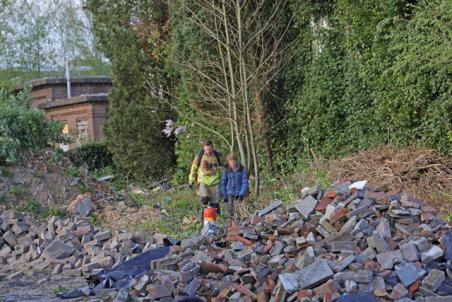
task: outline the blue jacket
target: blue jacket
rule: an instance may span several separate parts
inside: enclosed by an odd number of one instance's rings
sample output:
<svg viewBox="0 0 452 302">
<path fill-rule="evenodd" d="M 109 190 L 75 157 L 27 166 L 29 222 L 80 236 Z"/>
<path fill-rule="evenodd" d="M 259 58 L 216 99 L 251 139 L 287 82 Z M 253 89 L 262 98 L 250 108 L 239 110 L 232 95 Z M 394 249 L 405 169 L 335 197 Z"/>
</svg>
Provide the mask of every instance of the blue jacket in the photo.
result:
<svg viewBox="0 0 452 302">
<path fill-rule="evenodd" d="M 221 177 L 221 183 L 222 193 L 223 199 L 230 195 L 244 197 L 248 192 L 249 185 L 248 180 L 248 176 L 246 171 L 244 167 L 240 164 L 239 168 L 235 172 L 227 167 Z"/>
</svg>

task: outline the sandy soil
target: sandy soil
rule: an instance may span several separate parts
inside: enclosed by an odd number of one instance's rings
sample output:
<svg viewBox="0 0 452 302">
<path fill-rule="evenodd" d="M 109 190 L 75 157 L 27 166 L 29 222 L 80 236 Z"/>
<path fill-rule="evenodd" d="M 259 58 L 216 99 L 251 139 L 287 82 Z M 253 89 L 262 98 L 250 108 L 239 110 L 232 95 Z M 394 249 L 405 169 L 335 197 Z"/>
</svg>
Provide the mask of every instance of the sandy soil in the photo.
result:
<svg viewBox="0 0 452 302">
<path fill-rule="evenodd" d="M 80 299 L 70 300 L 65 300 L 59 299 L 56 295 L 58 289 L 64 289 L 69 290 L 82 288 L 87 286 L 87 281 L 83 278 L 67 278 L 59 276 L 57 278 L 48 280 L 41 284 L 38 284 L 38 280 L 46 276 L 46 274 L 31 276 L 25 275 L 20 278 L 21 279 L 9 281 L 2 278 L 2 274 L 0 274 L 0 301 L 5 302 L 20 302 L 25 301 L 42 302 L 65 301 L 80 301 Z"/>
</svg>

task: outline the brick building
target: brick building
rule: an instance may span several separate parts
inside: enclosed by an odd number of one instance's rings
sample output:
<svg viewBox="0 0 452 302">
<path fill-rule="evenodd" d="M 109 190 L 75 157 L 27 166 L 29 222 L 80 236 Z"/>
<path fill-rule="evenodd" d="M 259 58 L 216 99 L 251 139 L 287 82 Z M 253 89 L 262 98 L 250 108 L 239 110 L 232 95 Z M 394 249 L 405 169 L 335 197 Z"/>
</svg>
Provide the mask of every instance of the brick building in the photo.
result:
<svg viewBox="0 0 452 302">
<path fill-rule="evenodd" d="M 60 146 L 64 151 L 78 146 L 87 140 L 96 140 L 103 137 L 102 126 L 106 119 L 108 111 L 108 94 L 112 87 L 111 77 L 103 76 L 90 76 L 88 77 L 75 77 L 70 79 L 70 97 L 68 97 L 68 86 L 66 78 L 44 78 L 31 81 L 31 100 L 30 107 L 44 110 L 49 119 L 62 121 L 65 125 L 64 132 L 71 135 L 73 142 L 69 145 L 62 145 Z"/>
</svg>

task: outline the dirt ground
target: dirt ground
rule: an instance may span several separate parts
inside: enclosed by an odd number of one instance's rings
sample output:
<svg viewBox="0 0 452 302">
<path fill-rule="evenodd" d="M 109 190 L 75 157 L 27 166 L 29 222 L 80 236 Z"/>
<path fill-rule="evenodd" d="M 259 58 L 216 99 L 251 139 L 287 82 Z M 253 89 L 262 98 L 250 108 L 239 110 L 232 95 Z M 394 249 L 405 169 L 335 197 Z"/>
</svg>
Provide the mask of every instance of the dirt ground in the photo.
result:
<svg viewBox="0 0 452 302">
<path fill-rule="evenodd" d="M 158 211 L 151 208 L 143 207 L 132 206 L 128 206 L 123 202 L 116 202 L 114 203 L 105 203 L 98 206 L 97 216 L 100 221 L 102 221 L 102 226 L 109 229 L 116 230 L 128 229 L 128 230 L 132 229 L 139 224 L 146 220 L 159 215 Z"/>
<path fill-rule="evenodd" d="M 27 160 L 10 166 L 0 166 L 0 207 L 8 207 L 28 204 L 33 201 L 44 207 L 49 207 L 62 206 L 77 196 L 78 190 L 76 186 L 71 184 L 73 177 L 65 173 L 65 169 L 71 165 L 66 157 L 58 160 L 52 160 L 50 155 L 51 151 L 47 150 L 39 155 L 29 155 Z"/>
<path fill-rule="evenodd" d="M 0 301 L 5 302 L 23 302 L 27 301 L 40 302 L 67 301 L 71 302 L 74 301 L 80 301 L 80 299 L 69 300 L 63 300 L 57 297 L 56 293 L 60 291 L 83 288 L 87 286 L 87 281 L 83 278 L 70 278 L 58 276 L 57 278 L 51 279 L 41 284 L 38 284 L 38 280 L 46 276 L 46 274 L 31 276 L 25 275 L 19 279 L 11 281 L 3 280 L 0 273 Z"/>
</svg>

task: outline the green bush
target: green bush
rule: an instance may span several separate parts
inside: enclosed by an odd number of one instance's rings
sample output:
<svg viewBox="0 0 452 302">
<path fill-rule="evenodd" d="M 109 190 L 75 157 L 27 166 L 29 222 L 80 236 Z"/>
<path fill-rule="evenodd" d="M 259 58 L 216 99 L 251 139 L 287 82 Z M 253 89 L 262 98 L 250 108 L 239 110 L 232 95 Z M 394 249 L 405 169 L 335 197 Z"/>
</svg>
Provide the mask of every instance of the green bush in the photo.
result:
<svg viewBox="0 0 452 302">
<path fill-rule="evenodd" d="M 73 167 L 69 167 L 64 170 L 64 171 L 67 176 L 72 177 L 80 177 L 80 170 L 77 168 Z"/>
<path fill-rule="evenodd" d="M 452 16 L 452 2 L 445 0 L 418 1 L 414 6 L 411 1 L 388 0 L 376 1 L 367 0 L 359 1 L 342 0 L 336 1 L 319 1 L 309 2 L 292 0 L 296 9 L 297 47 L 294 61 L 284 73 L 284 85 L 288 95 L 280 98 L 286 100 L 284 121 L 276 125 L 285 125 L 287 135 L 275 136 L 275 162 L 280 169 L 297 166 L 313 153 L 328 157 L 337 157 L 381 144 L 408 145 L 422 145 L 435 148 L 444 154 L 452 154 L 452 146 L 449 133 L 452 129 L 452 81 L 450 64 L 452 57 L 450 42 L 452 38 L 451 20 Z M 313 29 L 314 22 L 319 25 Z M 328 26 L 321 26 L 325 21 Z"/>
<path fill-rule="evenodd" d="M 26 151 L 38 151 L 52 142 L 62 143 L 67 142 L 67 138 L 62 134 L 63 124 L 56 121 L 49 121 L 43 111 L 35 109 L 28 109 L 28 92 L 24 91 L 16 95 L 7 92 L 6 90 L 0 89 L 0 163 L 10 162 L 14 162 L 20 159 Z"/>
<path fill-rule="evenodd" d="M 109 95 L 109 106 L 108 119 L 104 125 L 103 129 L 115 162 L 118 171 L 129 177 L 140 179 L 162 179 L 175 162 L 174 149 L 174 141 L 166 138 L 161 130 L 165 127 L 164 120 L 175 117 L 170 105 L 153 93 L 149 93 L 150 83 L 154 86 L 159 87 L 160 91 L 166 91 L 173 80 L 167 73 L 163 65 L 165 53 L 160 45 L 166 33 L 163 32 L 167 25 L 165 6 L 163 1 L 122 1 L 120 6 L 115 1 L 103 0 L 90 0 L 86 2 L 86 7 L 92 14 L 95 34 L 101 51 L 109 59 L 114 77 L 114 86 Z M 152 25 L 152 34 L 158 39 L 152 39 L 148 34 L 148 29 L 144 35 L 135 32 L 131 22 L 135 18 L 146 20 Z"/>
<path fill-rule="evenodd" d="M 107 147 L 105 143 L 101 142 L 89 142 L 76 149 L 72 150 L 68 152 L 69 159 L 77 166 L 81 166 L 86 164 L 90 170 L 94 171 L 108 166 L 113 165 L 112 156 Z"/>
</svg>

